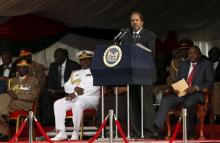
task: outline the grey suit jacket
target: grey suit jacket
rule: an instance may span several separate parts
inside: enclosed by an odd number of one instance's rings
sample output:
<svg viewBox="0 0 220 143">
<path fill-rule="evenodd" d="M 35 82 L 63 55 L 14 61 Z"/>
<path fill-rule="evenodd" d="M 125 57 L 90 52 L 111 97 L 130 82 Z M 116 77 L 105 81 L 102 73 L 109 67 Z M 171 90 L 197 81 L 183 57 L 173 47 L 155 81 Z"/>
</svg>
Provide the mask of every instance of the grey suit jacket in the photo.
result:
<svg viewBox="0 0 220 143">
<path fill-rule="evenodd" d="M 193 77 L 192 86 L 198 86 L 200 90 L 204 89 L 205 88 L 211 88 L 213 87 L 214 79 L 214 74 L 211 62 L 208 60 L 204 58 L 200 58 L 197 62 L 195 69 L 195 73 Z M 188 77 L 188 74 L 190 66 L 190 62 L 191 61 L 187 60 L 180 63 L 177 75 L 177 81 L 182 79 L 183 77 L 186 81 Z"/>
</svg>

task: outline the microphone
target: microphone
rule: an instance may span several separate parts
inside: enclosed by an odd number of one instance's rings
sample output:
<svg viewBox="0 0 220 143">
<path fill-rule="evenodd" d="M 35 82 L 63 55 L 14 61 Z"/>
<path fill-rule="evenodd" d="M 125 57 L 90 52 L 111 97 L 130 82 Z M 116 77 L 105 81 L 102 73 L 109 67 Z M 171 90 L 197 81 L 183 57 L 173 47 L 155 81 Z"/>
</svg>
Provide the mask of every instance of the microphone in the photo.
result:
<svg viewBox="0 0 220 143">
<path fill-rule="evenodd" d="M 124 28 L 122 28 L 118 34 L 114 37 L 113 41 L 114 43 L 117 39 L 118 41 L 119 35 L 120 37 L 123 32 L 124 32 Z"/>
<path fill-rule="evenodd" d="M 130 32 L 129 28 L 125 28 L 123 32 L 119 38 L 120 41 L 126 34 Z"/>
</svg>

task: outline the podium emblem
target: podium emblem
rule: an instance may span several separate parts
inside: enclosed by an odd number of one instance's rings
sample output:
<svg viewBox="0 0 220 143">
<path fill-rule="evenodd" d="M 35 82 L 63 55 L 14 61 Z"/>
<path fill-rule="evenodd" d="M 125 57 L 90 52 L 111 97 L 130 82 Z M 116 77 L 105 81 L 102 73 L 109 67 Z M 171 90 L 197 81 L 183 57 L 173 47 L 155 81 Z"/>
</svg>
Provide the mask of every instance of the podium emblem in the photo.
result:
<svg viewBox="0 0 220 143">
<path fill-rule="evenodd" d="M 116 45 L 113 45 L 109 47 L 105 50 L 103 57 L 104 64 L 108 67 L 113 67 L 117 65 L 121 60 L 122 56 L 122 52 L 120 47 Z"/>
</svg>

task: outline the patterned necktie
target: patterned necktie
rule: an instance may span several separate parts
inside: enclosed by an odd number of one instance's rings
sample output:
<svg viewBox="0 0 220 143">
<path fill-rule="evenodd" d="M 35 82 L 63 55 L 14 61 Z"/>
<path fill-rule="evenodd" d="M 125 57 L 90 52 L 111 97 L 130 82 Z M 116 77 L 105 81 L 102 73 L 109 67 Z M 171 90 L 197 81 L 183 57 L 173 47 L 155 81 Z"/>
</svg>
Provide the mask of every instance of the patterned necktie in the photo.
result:
<svg viewBox="0 0 220 143">
<path fill-rule="evenodd" d="M 187 84 L 191 87 L 193 78 L 195 71 L 195 66 L 197 65 L 193 64 L 192 65 L 192 70 L 189 75 L 187 80 Z"/>
<path fill-rule="evenodd" d="M 138 38 L 138 34 L 136 33 L 133 34 L 133 39 L 134 41 Z"/>
</svg>

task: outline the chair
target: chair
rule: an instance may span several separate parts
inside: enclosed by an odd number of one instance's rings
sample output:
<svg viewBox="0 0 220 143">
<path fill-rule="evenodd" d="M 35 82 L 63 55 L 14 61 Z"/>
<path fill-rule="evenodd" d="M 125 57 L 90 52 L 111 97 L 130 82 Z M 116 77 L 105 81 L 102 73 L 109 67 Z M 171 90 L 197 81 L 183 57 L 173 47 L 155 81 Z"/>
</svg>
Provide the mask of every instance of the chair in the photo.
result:
<svg viewBox="0 0 220 143">
<path fill-rule="evenodd" d="M 210 116 L 210 120 L 211 134 L 211 138 L 215 137 L 214 136 L 214 131 L 213 133 L 214 128 L 214 124 L 215 118 L 216 115 L 220 115 L 220 110 L 219 106 L 220 104 L 220 82 L 215 82 L 214 85 L 214 87 L 212 91 L 214 93 L 210 93 L 212 94 L 212 97 L 210 109 L 211 109 Z"/>
<path fill-rule="evenodd" d="M 28 111 L 21 110 L 17 110 L 9 113 L 9 118 L 7 119 L 12 120 L 16 120 L 16 134 L 18 130 L 22 121 L 27 117 L 29 113 Z M 36 99 L 33 104 L 32 108 L 34 115 L 35 115 L 37 111 L 38 99 Z M 34 135 L 34 132 L 33 133 Z M 17 142 L 17 139 L 16 140 Z"/>
<path fill-rule="evenodd" d="M 211 105 L 212 97 L 212 90 L 210 89 L 204 89 L 203 92 L 205 96 L 205 102 L 201 104 L 199 104 L 197 105 L 197 109 L 196 113 L 200 121 L 199 132 L 199 140 L 201 140 L 205 139 L 204 132 L 204 123 L 205 117 L 208 111 L 209 105 L 210 103 Z M 166 135 L 165 139 L 169 139 L 171 136 L 171 131 L 170 116 L 168 116 L 172 114 L 179 115 L 181 114 L 181 109 L 182 108 L 178 107 L 174 109 L 169 112 L 166 119 L 167 131 L 167 137 Z"/>
<path fill-rule="evenodd" d="M 85 109 L 83 113 L 83 117 L 81 123 L 81 127 L 80 131 L 81 129 L 80 136 L 80 140 L 84 139 L 83 138 L 83 130 L 85 118 L 87 116 L 88 117 L 92 117 L 92 123 L 93 127 L 95 124 L 95 120 L 97 113 L 98 112 L 94 109 Z M 72 119 L 73 114 L 72 111 L 73 110 L 68 110 L 66 113 L 66 118 L 68 119 Z"/>
</svg>

